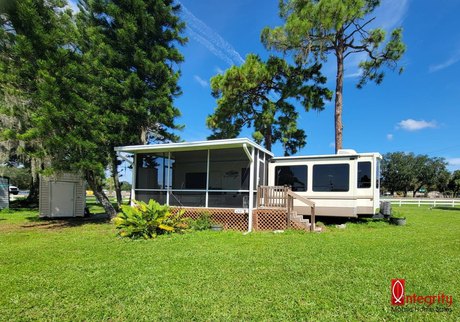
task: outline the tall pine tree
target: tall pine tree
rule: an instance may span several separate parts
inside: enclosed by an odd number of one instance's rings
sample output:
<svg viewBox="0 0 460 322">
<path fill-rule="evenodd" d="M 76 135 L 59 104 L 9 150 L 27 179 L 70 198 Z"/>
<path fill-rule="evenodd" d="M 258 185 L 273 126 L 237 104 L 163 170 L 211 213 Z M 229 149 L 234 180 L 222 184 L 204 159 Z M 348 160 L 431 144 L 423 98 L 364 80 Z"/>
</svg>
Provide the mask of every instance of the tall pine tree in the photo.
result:
<svg viewBox="0 0 460 322">
<path fill-rule="evenodd" d="M 187 40 L 180 35 L 185 26 L 177 15 L 180 7 L 171 0 L 158 1 L 154 0 L 82 0 L 80 6 L 81 11 L 78 18 L 79 29 L 81 30 L 81 50 L 87 60 L 91 61 L 94 66 L 92 80 L 100 89 L 94 93 L 94 100 L 101 108 L 101 112 L 112 121 L 107 124 L 110 135 L 108 149 L 111 162 L 112 175 L 117 193 L 117 200 L 121 204 L 121 196 L 117 168 L 117 157 L 113 149 L 117 145 L 138 144 L 154 141 L 177 140 L 176 136 L 172 134 L 172 130 L 180 128 L 174 121 L 181 114 L 173 104 L 173 99 L 181 93 L 178 85 L 179 73 L 177 64 L 184 60 L 176 45 L 183 45 Z"/>
</svg>

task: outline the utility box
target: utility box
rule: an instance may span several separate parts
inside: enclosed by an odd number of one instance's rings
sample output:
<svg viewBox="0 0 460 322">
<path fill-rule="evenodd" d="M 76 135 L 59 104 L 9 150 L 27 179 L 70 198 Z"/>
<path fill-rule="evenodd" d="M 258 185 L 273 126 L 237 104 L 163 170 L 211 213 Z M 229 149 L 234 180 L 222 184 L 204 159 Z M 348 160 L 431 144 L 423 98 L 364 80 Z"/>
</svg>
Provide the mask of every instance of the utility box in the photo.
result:
<svg viewBox="0 0 460 322">
<path fill-rule="evenodd" d="M 58 173 L 52 176 L 40 176 L 39 212 L 40 217 L 60 218 L 63 217 L 83 217 L 85 213 L 86 197 L 85 186 L 85 182 L 80 175 L 71 173 Z"/>
<path fill-rule="evenodd" d="M 0 209 L 10 208 L 9 207 L 9 178 L 7 177 L 0 177 Z"/>
</svg>

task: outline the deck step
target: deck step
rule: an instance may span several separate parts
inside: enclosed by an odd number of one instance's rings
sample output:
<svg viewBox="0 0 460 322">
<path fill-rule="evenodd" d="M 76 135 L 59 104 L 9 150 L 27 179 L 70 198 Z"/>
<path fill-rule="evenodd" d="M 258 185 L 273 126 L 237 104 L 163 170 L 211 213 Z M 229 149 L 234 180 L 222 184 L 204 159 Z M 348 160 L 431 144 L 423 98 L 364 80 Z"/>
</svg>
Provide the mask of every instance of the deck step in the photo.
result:
<svg viewBox="0 0 460 322">
<path fill-rule="evenodd" d="M 298 215 L 297 212 L 293 211 L 290 218 L 292 227 L 293 226 L 297 226 L 299 228 L 306 230 L 310 230 L 310 220 L 308 219 L 303 218 L 303 215 Z"/>
</svg>

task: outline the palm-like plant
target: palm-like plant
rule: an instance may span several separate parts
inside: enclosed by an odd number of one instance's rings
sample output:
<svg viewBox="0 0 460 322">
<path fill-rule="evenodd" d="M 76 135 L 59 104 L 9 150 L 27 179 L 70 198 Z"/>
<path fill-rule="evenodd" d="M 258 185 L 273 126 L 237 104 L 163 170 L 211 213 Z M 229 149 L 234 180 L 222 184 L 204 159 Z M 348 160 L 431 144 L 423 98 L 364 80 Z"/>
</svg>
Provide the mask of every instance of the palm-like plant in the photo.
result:
<svg viewBox="0 0 460 322">
<path fill-rule="evenodd" d="M 144 239 L 154 238 L 158 235 L 183 230 L 182 220 L 180 219 L 181 213 L 175 214 L 171 213 L 170 208 L 166 205 L 160 205 L 157 201 L 151 200 L 147 203 L 134 200 L 134 206 L 129 206 L 125 205 L 121 206 L 122 210 L 114 219 L 114 222 L 119 234 L 121 237 L 140 238 L 146 238 Z"/>
</svg>

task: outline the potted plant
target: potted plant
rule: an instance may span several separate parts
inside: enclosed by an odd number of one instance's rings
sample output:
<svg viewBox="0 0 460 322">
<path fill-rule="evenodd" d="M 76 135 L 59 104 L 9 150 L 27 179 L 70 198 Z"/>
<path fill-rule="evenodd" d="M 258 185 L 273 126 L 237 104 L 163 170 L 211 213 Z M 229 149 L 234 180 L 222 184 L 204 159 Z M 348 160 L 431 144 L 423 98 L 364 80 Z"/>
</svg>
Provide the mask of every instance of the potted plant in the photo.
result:
<svg viewBox="0 0 460 322">
<path fill-rule="evenodd" d="M 390 223 L 396 225 L 401 226 L 406 225 L 406 218 L 404 217 L 400 214 L 395 212 L 390 218 Z"/>
<path fill-rule="evenodd" d="M 223 226 L 220 224 L 212 223 L 210 227 L 211 230 L 214 231 L 221 231 L 223 230 Z"/>
</svg>

